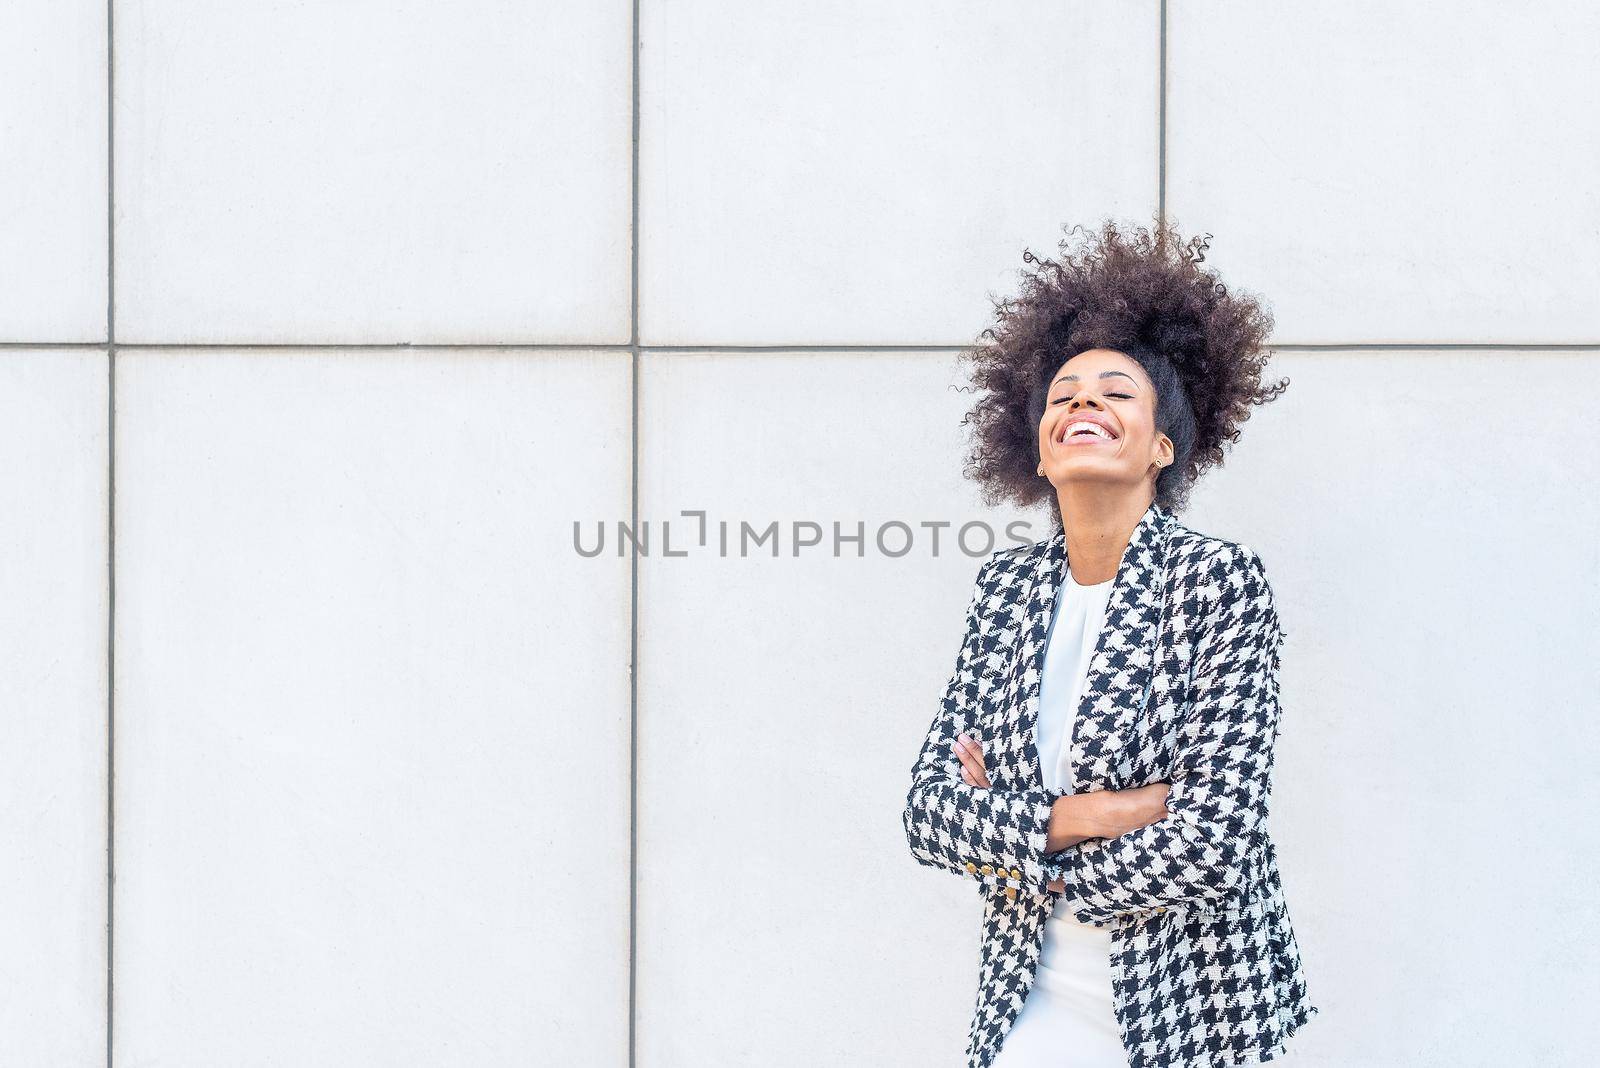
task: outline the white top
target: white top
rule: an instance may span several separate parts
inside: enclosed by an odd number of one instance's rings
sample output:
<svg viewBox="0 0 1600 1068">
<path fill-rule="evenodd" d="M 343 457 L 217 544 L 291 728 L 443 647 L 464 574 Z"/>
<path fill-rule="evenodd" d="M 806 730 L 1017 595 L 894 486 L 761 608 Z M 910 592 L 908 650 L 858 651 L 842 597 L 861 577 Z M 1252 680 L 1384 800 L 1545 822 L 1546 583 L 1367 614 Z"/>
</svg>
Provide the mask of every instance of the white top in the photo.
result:
<svg viewBox="0 0 1600 1068">
<path fill-rule="evenodd" d="M 1040 686 L 1036 740 L 1044 788 L 1054 792 L 1071 793 L 1074 767 L 1073 729 L 1088 670 L 1104 620 L 1114 578 L 1091 585 L 1083 585 L 1066 569 L 1056 601 L 1047 641 Z M 1040 963 L 1044 968 L 1071 973 L 1089 963 L 1099 968 L 1109 955 L 1110 929 L 1082 923 L 1072 915 L 1062 897 L 1047 921 Z M 1110 1006 L 1112 993 L 1108 986 L 1104 992 L 1105 1005 Z"/>
<path fill-rule="evenodd" d="M 1111 929 L 1080 923 L 1069 911 L 1062 896 L 1046 920 L 1037 977 L 991 1068 L 1128 1068 L 1113 996 L 1114 969 L 1111 963 Z M 1049 631 L 1040 686 L 1036 739 L 1043 784 L 1050 792 L 1072 793 L 1073 769 L 1073 728 L 1089 665 L 1104 622 L 1105 609 L 1114 580 L 1087 586 L 1078 583 L 1069 570 L 1062 578 Z"/>
</svg>

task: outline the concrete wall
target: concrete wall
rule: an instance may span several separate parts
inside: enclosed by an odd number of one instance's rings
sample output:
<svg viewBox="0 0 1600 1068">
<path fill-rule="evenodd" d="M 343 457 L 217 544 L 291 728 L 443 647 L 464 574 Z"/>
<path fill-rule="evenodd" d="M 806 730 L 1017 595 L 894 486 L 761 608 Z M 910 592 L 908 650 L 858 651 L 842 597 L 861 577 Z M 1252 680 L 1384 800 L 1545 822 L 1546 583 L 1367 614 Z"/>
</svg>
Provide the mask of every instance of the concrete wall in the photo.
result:
<svg viewBox="0 0 1600 1068">
<path fill-rule="evenodd" d="M 959 1066 L 976 981 L 978 906 L 970 887 L 914 864 L 898 823 L 909 770 L 952 663 L 977 559 L 919 525 L 1045 519 L 984 509 L 962 477 L 958 353 L 1015 285 L 1023 247 L 1052 254 L 1063 224 L 1167 216 L 1213 238 L 1210 262 L 1276 313 L 1276 370 L 1293 381 L 1197 492 L 1186 523 L 1255 546 L 1270 568 L 1287 634 L 1273 826 L 1318 1017 L 1290 1058 L 1323 1066 L 1585 1064 L 1600 1034 L 1586 996 L 1597 984 L 1600 506 L 1588 491 L 1600 453 L 1599 14 L 1584 4 L 1226 2 L 793 4 L 468 0 L 447 4 L 14 0 L 0 17 L 0 1061 L 21 1066 Z M 863 549 L 720 553 L 721 529 L 863 524 Z M 650 521 L 651 554 L 577 553 L 572 529 Z M 874 540 L 896 522 L 917 535 L 902 555 Z"/>
</svg>

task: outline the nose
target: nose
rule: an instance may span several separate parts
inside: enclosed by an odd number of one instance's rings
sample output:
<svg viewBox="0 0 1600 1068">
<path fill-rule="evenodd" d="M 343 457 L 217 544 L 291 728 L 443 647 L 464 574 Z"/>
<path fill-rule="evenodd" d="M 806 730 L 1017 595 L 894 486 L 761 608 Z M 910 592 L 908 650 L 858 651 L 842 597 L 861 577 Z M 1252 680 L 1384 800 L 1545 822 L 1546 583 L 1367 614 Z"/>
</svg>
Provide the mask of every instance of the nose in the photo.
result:
<svg viewBox="0 0 1600 1068">
<path fill-rule="evenodd" d="M 1087 390 L 1081 390 L 1069 402 L 1068 411 L 1075 411 L 1095 398 L 1090 397 Z M 1094 406 L 1098 408 L 1099 402 L 1095 401 Z"/>
</svg>

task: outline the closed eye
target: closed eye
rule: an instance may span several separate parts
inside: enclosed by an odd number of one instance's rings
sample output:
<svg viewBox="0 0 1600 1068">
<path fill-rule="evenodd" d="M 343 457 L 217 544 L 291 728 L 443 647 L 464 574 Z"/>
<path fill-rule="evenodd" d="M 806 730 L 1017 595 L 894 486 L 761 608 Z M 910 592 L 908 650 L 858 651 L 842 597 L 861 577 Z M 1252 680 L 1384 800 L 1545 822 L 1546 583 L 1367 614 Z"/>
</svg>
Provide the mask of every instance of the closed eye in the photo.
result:
<svg viewBox="0 0 1600 1068">
<path fill-rule="evenodd" d="M 1124 393 L 1109 393 L 1105 396 L 1126 399 L 1132 399 L 1132 395 Z M 1053 405 L 1058 405 L 1073 399 L 1069 396 L 1064 396 L 1052 402 Z"/>
</svg>

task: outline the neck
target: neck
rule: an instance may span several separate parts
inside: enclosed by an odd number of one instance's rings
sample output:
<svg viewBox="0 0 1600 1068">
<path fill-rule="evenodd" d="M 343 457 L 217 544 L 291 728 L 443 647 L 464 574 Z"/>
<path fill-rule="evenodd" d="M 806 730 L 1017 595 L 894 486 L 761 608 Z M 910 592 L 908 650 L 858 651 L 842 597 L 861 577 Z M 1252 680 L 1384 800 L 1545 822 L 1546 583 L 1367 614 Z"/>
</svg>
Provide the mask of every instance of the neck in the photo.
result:
<svg viewBox="0 0 1600 1068">
<path fill-rule="evenodd" d="M 1057 489 L 1070 572 L 1079 584 L 1092 585 L 1114 578 L 1133 532 L 1155 498 L 1148 489 L 1138 494 L 1129 494 L 1124 488 L 1099 485 L 1069 485 Z"/>
</svg>

